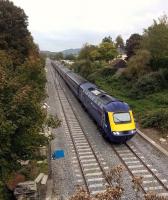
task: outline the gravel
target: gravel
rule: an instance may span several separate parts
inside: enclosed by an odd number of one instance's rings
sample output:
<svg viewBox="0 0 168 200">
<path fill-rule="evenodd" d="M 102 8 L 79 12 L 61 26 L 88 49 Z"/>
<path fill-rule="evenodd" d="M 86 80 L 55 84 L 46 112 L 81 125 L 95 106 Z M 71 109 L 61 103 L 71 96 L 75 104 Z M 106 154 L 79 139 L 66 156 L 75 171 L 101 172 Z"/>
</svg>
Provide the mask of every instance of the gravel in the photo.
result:
<svg viewBox="0 0 168 200">
<path fill-rule="evenodd" d="M 63 85 L 67 95 L 70 101 L 73 106 L 73 108 L 79 119 L 81 124 L 91 143 L 95 151 L 98 152 L 100 160 L 102 157 L 109 167 L 110 168 L 123 163 L 121 163 L 121 162 L 114 152 L 111 147 L 112 144 L 111 144 L 103 138 L 100 131 L 95 123 L 89 115 L 84 109 L 80 103 L 72 93 L 69 89 L 66 84 L 62 81 L 61 84 Z M 127 171 L 126 170 L 123 174 L 123 185 L 122 183 L 123 188 L 125 188 L 124 194 L 124 198 L 122 199 L 136 199 L 135 196 L 135 194 L 132 188 L 131 176 L 129 175 Z"/>
<path fill-rule="evenodd" d="M 64 150 L 65 154 L 65 157 L 61 159 L 55 160 L 51 160 L 51 164 L 53 184 L 53 188 L 55 195 L 59 196 L 63 196 L 65 197 L 70 195 L 74 192 L 75 188 L 75 184 L 76 184 L 71 163 L 71 155 L 69 151 L 69 148 L 67 140 L 64 129 L 61 125 L 61 127 L 52 130 L 52 134 L 54 138 L 51 142 L 51 153 L 56 150 L 60 149 Z M 47 81 L 48 79 L 47 86 L 48 98 L 47 103 L 50 107 L 48 109 L 48 113 L 53 115 L 57 115 L 60 120 L 61 118 L 61 110 L 59 102 L 57 95 L 56 89 L 54 85 L 53 78 L 49 69 L 49 64 L 47 64 L 48 71 L 47 76 Z"/>
<path fill-rule="evenodd" d="M 161 152 L 156 149 L 146 141 L 138 135 L 135 135 L 137 136 L 131 139 L 133 140 L 129 141 L 129 144 L 133 144 L 140 153 L 143 154 L 143 155 L 147 161 L 149 165 L 153 166 L 153 168 L 157 169 L 157 170 L 161 176 L 168 180 L 168 175 L 167 171 L 168 167 L 168 157 L 167 157 L 161 153 Z"/>
<path fill-rule="evenodd" d="M 53 130 L 53 135 L 55 138 L 51 144 L 51 153 L 56 149 L 64 149 L 65 153 L 65 158 L 58 160 L 51 160 L 52 170 L 52 174 L 54 191 L 57 195 L 66 196 L 70 196 L 74 191 L 76 183 L 77 185 L 74 169 L 72 164 L 72 160 L 73 154 L 69 145 L 68 144 L 68 140 L 63 127 Z M 96 125 L 88 114 L 81 105 L 79 101 L 74 96 L 65 83 L 61 80 L 61 84 L 62 84 L 70 101 L 73 106 L 74 110 L 77 115 L 84 130 L 95 151 L 98 152 L 98 157 L 106 162 L 108 167 L 113 167 L 122 163 L 111 148 L 111 144 L 104 139 Z M 168 159 L 162 155 L 150 145 L 139 136 L 137 134 L 128 144 L 133 144 L 140 153 L 142 153 L 146 160 L 148 160 L 149 164 L 158 170 L 164 177 L 168 179 L 167 168 Z M 48 93 L 49 97 L 47 102 L 50 107 L 48 112 L 52 114 L 57 114 L 61 120 L 61 110 L 55 86 L 54 87 L 53 77 L 48 67 L 47 79 L 48 81 L 47 85 Z M 125 190 L 123 199 L 136 199 L 135 194 L 132 188 L 132 179 L 129 173 L 126 170 L 123 174 L 123 181 L 122 185 Z"/>
</svg>

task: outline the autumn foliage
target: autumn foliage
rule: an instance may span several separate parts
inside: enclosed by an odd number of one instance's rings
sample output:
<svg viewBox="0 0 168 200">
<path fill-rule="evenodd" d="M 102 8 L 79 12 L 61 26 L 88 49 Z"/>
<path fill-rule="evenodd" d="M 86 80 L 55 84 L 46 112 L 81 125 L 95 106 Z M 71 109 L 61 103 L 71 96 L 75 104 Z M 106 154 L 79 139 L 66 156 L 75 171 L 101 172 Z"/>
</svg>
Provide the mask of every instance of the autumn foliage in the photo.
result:
<svg viewBox="0 0 168 200">
<path fill-rule="evenodd" d="M 13 171 L 17 171 L 21 167 L 18 161 L 21 160 L 34 159 L 36 156 L 35 151 L 38 147 L 47 143 L 47 138 L 39 133 L 41 130 L 47 114 L 42 110 L 42 102 L 45 98 L 45 81 L 46 83 L 44 68 L 44 62 L 40 57 L 38 48 L 35 44 L 31 35 L 27 28 L 28 24 L 28 18 L 22 9 L 17 7 L 11 2 L 7 0 L 0 0 L 0 75 L 0 148 L 0 184 L 3 188 L 10 175 Z M 3 195 L 0 199 L 7 198 L 2 191 Z"/>
</svg>

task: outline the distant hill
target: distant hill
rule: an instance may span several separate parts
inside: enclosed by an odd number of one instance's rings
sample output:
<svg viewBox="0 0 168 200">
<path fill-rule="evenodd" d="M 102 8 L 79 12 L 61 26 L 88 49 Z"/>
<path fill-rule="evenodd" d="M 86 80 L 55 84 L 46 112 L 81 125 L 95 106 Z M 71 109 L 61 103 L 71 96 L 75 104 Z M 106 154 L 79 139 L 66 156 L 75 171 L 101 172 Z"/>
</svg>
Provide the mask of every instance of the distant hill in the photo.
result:
<svg viewBox="0 0 168 200">
<path fill-rule="evenodd" d="M 40 53 L 48 56 L 50 55 L 54 55 L 58 52 L 45 51 L 40 51 Z"/>
<path fill-rule="evenodd" d="M 74 55 L 78 55 L 81 49 L 79 48 L 75 49 L 69 49 L 62 51 L 62 52 L 64 56 L 72 54 Z"/>
<path fill-rule="evenodd" d="M 66 56 L 71 54 L 75 55 L 78 55 L 81 49 L 79 48 L 75 49 L 68 49 L 61 51 L 65 57 Z M 58 52 L 44 51 L 40 51 L 41 54 L 44 54 L 48 56 L 50 55 L 54 55 L 58 53 Z"/>
</svg>

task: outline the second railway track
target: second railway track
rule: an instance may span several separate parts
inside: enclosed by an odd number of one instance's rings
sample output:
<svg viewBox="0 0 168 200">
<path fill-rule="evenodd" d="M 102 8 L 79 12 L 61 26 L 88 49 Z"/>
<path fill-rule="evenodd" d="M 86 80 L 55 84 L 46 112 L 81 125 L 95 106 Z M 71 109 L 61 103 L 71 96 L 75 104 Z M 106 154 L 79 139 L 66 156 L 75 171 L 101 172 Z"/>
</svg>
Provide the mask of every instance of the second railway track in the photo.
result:
<svg viewBox="0 0 168 200">
<path fill-rule="evenodd" d="M 56 87 L 62 111 L 62 118 L 63 124 L 65 131 L 70 143 L 72 151 L 74 153 L 73 162 L 75 167 L 79 166 L 81 173 L 81 177 L 78 173 L 77 176 L 79 176 L 78 182 L 83 183 L 86 187 L 86 189 L 89 193 L 94 194 L 105 190 L 105 184 L 107 184 L 105 177 L 106 173 L 109 168 L 104 160 L 98 156 L 89 140 L 87 135 L 82 127 L 77 115 L 70 101 L 62 87 L 58 81 L 56 81 L 54 76 L 55 87 Z M 143 177 L 143 181 L 141 187 L 142 191 L 145 193 L 152 191 L 161 196 L 168 197 L 168 185 L 167 180 L 160 176 L 156 169 L 154 169 L 144 161 L 145 157 L 138 152 L 133 145 L 126 144 L 119 146 L 112 145 L 111 147 L 117 155 L 132 177 L 141 176 Z"/>
<path fill-rule="evenodd" d="M 127 143 L 120 146 L 112 146 L 113 149 L 120 159 L 125 166 L 132 177 L 142 177 L 142 181 L 141 188 L 144 193 L 150 192 L 154 192 L 158 195 L 166 197 L 168 197 L 168 183 L 166 179 L 159 174 L 157 170 L 152 167 L 152 166 L 146 163 L 149 161 L 146 161 L 144 156 L 133 146 L 135 145 L 130 145 Z"/>
</svg>

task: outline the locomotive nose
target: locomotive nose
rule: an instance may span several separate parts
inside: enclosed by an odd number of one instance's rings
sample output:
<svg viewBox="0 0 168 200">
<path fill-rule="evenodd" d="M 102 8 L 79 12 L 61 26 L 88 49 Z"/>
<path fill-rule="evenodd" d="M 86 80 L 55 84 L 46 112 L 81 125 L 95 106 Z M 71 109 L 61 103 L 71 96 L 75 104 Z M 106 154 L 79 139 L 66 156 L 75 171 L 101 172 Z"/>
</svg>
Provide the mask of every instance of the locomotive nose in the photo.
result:
<svg viewBox="0 0 168 200">
<path fill-rule="evenodd" d="M 134 133 L 136 128 L 135 125 L 135 124 L 133 116 L 132 111 L 129 110 L 128 112 L 108 112 L 109 119 L 111 130 L 112 131 L 115 136 L 116 134 L 116 136 L 121 134 L 122 136 L 122 132 L 128 132 L 128 134 L 132 134 Z"/>
</svg>

